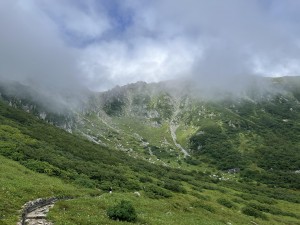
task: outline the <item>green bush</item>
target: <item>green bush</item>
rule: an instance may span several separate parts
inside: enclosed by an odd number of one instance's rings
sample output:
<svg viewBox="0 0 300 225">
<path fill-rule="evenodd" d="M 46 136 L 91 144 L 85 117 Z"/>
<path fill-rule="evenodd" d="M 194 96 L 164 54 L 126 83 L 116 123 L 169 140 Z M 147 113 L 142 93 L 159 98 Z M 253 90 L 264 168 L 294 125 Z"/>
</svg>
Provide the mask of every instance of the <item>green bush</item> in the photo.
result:
<svg viewBox="0 0 300 225">
<path fill-rule="evenodd" d="M 258 218 L 264 219 L 265 221 L 267 218 L 267 216 L 263 213 L 251 207 L 247 206 L 243 208 L 242 209 L 242 213 L 246 215 L 252 216 Z"/>
<path fill-rule="evenodd" d="M 219 198 L 217 201 L 218 203 L 228 208 L 236 208 L 236 205 L 229 200 L 223 198 Z"/>
<path fill-rule="evenodd" d="M 185 191 L 184 187 L 181 186 L 180 182 L 178 182 L 171 180 L 166 180 L 164 185 L 163 186 L 164 188 L 174 192 L 182 193 L 186 193 L 186 189 Z"/>
<path fill-rule="evenodd" d="M 153 182 L 152 178 L 144 176 L 142 177 L 140 177 L 139 181 L 143 183 L 145 183 L 149 182 L 149 183 Z"/>
<path fill-rule="evenodd" d="M 148 185 L 150 186 L 146 186 L 144 190 L 145 190 L 146 195 L 150 198 L 157 199 L 164 198 L 168 198 L 172 196 L 172 193 L 169 191 L 165 189 L 159 187 L 155 185 Z"/>
<path fill-rule="evenodd" d="M 249 203 L 249 206 L 257 210 L 275 215 L 289 216 L 293 217 L 298 218 L 300 217 L 296 215 L 296 214 L 288 212 L 283 211 L 280 209 L 273 206 L 262 204 L 253 203 Z"/>
<path fill-rule="evenodd" d="M 136 221 L 137 215 L 133 206 L 131 202 L 129 201 L 122 200 L 120 203 L 108 209 L 107 212 L 108 217 L 114 220 L 116 220 L 132 222 Z"/>
</svg>

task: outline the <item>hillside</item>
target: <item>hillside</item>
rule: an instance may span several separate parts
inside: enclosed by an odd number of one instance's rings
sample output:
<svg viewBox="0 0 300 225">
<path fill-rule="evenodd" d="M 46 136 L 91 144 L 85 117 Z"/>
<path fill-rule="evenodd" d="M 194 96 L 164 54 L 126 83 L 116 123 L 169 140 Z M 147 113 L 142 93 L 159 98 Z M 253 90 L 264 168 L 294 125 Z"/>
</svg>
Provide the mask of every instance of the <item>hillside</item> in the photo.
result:
<svg viewBox="0 0 300 225">
<path fill-rule="evenodd" d="M 239 170 L 242 179 L 251 180 L 275 186 L 295 188 L 299 189 L 300 185 L 298 171 L 300 167 L 299 140 L 300 106 L 299 101 L 300 79 L 296 77 L 269 79 L 267 89 L 261 89 L 260 84 L 250 87 L 238 95 L 226 93 L 216 98 L 202 98 L 197 89 L 189 84 L 179 88 L 174 84 L 166 83 L 154 84 L 138 83 L 116 88 L 112 90 L 98 95 L 91 101 L 91 105 L 95 105 L 93 109 L 80 115 L 80 121 L 72 131 L 83 135 L 94 142 L 127 152 L 133 156 L 148 160 L 153 163 L 192 170 L 202 168 L 201 171 L 212 170 L 228 171 L 235 168 Z"/>
<path fill-rule="evenodd" d="M 299 224 L 300 175 L 297 171 L 300 167 L 299 141 L 300 129 L 299 78 L 282 78 L 273 80 L 272 88 L 265 92 L 250 90 L 240 96 L 230 96 L 214 99 L 204 99 L 186 86 L 180 90 L 164 83 L 154 84 L 138 83 L 116 88 L 108 92 L 91 94 L 89 101 L 82 110 L 70 110 L 66 113 L 49 112 L 33 99 L 18 96 L 1 89 L 0 116 L 0 125 L 1 183 L 3 192 L 0 192 L 1 204 L 1 223 L 6 224 L 16 224 L 18 211 L 25 202 L 39 197 L 70 196 L 76 198 L 65 201 L 59 201 L 50 212 L 49 218 L 57 224 L 123 224 L 106 217 L 106 210 L 123 199 L 131 201 L 136 209 L 138 216 L 137 224 L 186 224 Z M 139 192 L 139 197 L 133 192 Z M 112 189 L 113 194 L 107 193 Z"/>
</svg>

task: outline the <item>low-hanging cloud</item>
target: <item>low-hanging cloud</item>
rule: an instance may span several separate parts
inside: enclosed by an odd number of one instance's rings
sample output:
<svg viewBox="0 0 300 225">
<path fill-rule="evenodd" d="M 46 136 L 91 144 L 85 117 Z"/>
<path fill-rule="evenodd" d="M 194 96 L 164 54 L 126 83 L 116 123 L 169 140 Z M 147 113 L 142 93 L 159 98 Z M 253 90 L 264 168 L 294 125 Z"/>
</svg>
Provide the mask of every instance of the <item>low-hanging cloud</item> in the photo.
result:
<svg viewBox="0 0 300 225">
<path fill-rule="evenodd" d="M 300 45 L 298 24 L 300 20 L 300 3 L 296 0 L 252 0 L 231 0 L 227 1 L 209 0 L 158 0 L 148 1 L 144 0 L 104 1 L 88 0 L 84 1 L 58 0 L 13 0 L 0 2 L 0 77 L 4 79 L 12 79 L 31 84 L 50 92 L 76 91 L 84 87 L 95 90 L 104 90 L 114 86 L 142 80 L 150 82 L 180 78 L 190 78 L 208 86 L 229 87 L 236 78 L 251 75 L 261 75 L 274 76 L 299 74 L 300 68 L 298 61 L 300 54 Z"/>
<path fill-rule="evenodd" d="M 80 84 L 78 67 L 76 65 L 78 50 L 67 47 L 65 43 L 59 37 L 55 24 L 38 9 L 34 2 L 28 1 L 27 2 L 14 0 L 12 1 L 2 1 L 0 4 L 0 26 L 1 30 L 0 45 L 0 78 L 8 80 L 15 80 L 50 90 L 54 92 L 60 89 L 67 89 L 70 87 L 76 87 Z"/>
</svg>

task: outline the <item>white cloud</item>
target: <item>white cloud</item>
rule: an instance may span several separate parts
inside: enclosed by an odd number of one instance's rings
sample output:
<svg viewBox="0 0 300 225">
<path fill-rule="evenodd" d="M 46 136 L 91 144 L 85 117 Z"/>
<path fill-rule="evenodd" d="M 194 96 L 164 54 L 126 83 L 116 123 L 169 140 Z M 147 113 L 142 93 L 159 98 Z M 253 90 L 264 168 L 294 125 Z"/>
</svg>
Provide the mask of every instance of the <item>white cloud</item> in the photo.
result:
<svg viewBox="0 0 300 225">
<path fill-rule="evenodd" d="M 201 57 L 201 48 L 183 39 L 166 40 L 164 41 L 158 42 L 149 38 L 133 38 L 129 43 L 117 41 L 107 43 L 103 43 L 96 46 L 92 46 L 87 49 L 85 49 L 81 59 L 81 64 L 84 73 L 89 75 L 87 78 L 87 83 L 95 88 L 103 86 L 106 87 L 111 87 L 116 84 L 123 85 L 129 82 L 135 82 L 141 80 L 149 82 L 156 82 L 162 80 L 178 78 L 182 74 L 188 75 L 195 61 L 195 57 Z"/>
<path fill-rule="evenodd" d="M 87 0 L 78 5 L 76 2 L 67 0 L 54 0 L 50 1 L 46 0 L 40 0 L 35 2 L 56 22 L 59 27 L 62 27 L 63 32 L 67 32 L 71 35 L 77 36 L 79 38 L 94 38 L 101 37 L 101 35 L 111 28 L 111 25 L 109 19 L 106 14 L 106 12 L 99 7 L 98 8 L 95 1 Z"/>
<path fill-rule="evenodd" d="M 23 82 L 27 82 L 45 87 L 47 86 L 52 87 L 64 86 L 67 82 L 72 86 L 76 85 L 78 73 L 75 66 L 76 60 L 77 50 L 68 48 L 61 39 L 56 26 L 48 17 L 41 12 L 34 2 L 29 0 L 25 3 L 20 1 L 13 0 L 1 3 L 0 12 L 0 26 L 1 30 L 0 53 L 0 77 L 8 79 L 15 79 Z"/>
<path fill-rule="evenodd" d="M 102 90 L 110 87 L 140 80 L 156 81 L 186 76 L 210 82 L 222 82 L 231 77 L 246 74 L 299 74 L 300 70 L 297 61 L 300 55 L 299 36 L 300 7 L 297 0 L 276 0 L 270 1 L 252 0 L 230 0 L 226 1 L 212 0 L 155 0 L 151 1 L 141 0 L 106 1 L 100 0 L 73 1 L 69 0 L 13 0 L 0 2 L 0 77 L 13 77 L 20 80 L 30 80 L 44 87 L 73 88 L 84 84 L 90 88 Z"/>
</svg>

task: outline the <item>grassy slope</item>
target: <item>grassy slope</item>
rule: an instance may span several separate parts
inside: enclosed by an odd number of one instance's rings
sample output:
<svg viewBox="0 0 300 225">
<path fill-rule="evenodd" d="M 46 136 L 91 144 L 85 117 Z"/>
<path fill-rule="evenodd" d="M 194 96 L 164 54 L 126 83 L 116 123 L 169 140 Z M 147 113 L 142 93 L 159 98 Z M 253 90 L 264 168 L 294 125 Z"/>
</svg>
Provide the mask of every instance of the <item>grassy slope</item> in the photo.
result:
<svg viewBox="0 0 300 225">
<path fill-rule="evenodd" d="M 300 146 L 299 138 L 300 124 L 300 105 L 298 100 L 300 83 L 300 78 L 273 79 L 279 87 L 276 91 L 248 90 L 247 95 L 234 99 L 230 98 L 220 101 L 202 101 L 190 95 L 175 98 L 162 91 L 158 92 L 144 91 L 129 86 L 121 88 L 124 94 L 112 97 L 118 99 L 111 105 L 107 104 L 105 109 L 110 115 L 115 127 L 122 131 L 116 141 L 121 144 L 124 149 L 132 149 L 142 158 L 147 158 L 153 162 L 157 163 L 162 161 L 171 167 L 203 171 L 207 170 L 214 171 L 214 169 L 225 171 L 232 168 L 240 168 L 242 177 L 273 186 L 290 187 L 300 189 L 299 175 L 294 172 L 300 168 L 300 156 L 299 152 Z M 174 145 L 171 139 L 169 129 L 170 117 L 171 119 L 179 104 L 179 110 L 175 120 L 180 125 L 176 133 L 178 142 L 187 149 L 191 149 L 192 159 L 186 164 L 182 159 L 180 152 Z M 154 156 L 149 156 L 149 151 L 141 149 L 139 142 L 133 138 L 133 134 L 137 134 L 149 142 L 150 146 L 154 147 L 152 152 Z M 158 120 L 161 126 L 157 128 L 150 123 Z M 154 110 L 154 118 L 146 114 Z M 164 147 L 164 140 L 170 144 Z"/>
<path fill-rule="evenodd" d="M 276 95 L 269 99 L 257 102 L 243 101 L 239 103 L 232 102 L 215 104 L 209 103 L 196 103 L 197 109 L 187 109 L 183 114 L 183 119 L 188 125 L 199 126 L 198 132 L 194 134 L 190 140 L 191 148 L 195 156 L 214 165 L 219 169 L 224 170 L 231 168 L 238 167 L 243 170 L 243 177 L 276 186 L 289 187 L 299 189 L 300 185 L 299 180 L 299 174 L 294 173 L 300 166 L 299 142 L 300 118 L 299 113 L 300 109 L 300 105 L 294 97 L 281 95 Z M 216 115 L 211 118 L 199 117 L 197 113 L 204 104 L 209 112 L 210 110 Z"/>
<path fill-rule="evenodd" d="M 104 213 L 107 207 L 122 199 L 128 199 L 132 201 L 138 212 L 138 223 L 157 224 L 183 224 L 223 224 L 229 222 L 236 224 L 247 224 L 254 220 L 259 224 L 299 224 L 299 192 L 286 189 L 280 189 L 270 188 L 264 185 L 256 186 L 251 183 L 241 183 L 233 181 L 222 181 L 194 171 L 190 172 L 152 165 L 146 162 L 134 159 L 121 152 L 106 148 L 92 143 L 42 122 L 22 111 L 16 110 L 1 103 L 0 108 L 0 146 L 1 154 L 15 160 L 31 169 L 49 175 L 42 175 L 46 179 L 52 179 L 44 183 L 62 182 L 52 177 L 58 177 L 66 181 L 75 183 L 78 185 L 107 190 L 112 186 L 114 190 L 112 195 L 105 194 L 100 198 L 88 197 L 62 202 L 57 204 L 50 216 L 58 224 L 118 224 L 119 222 L 108 220 Z M 16 212 L 24 202 L 33 198 L 52 195 L 53 189 L 46 185 L 46 192 L 41 185 L 40 192 L 32 189 L 29 182 L 23 184 L 28 193 L 26 198 L 19 200 L 22 192 L 22 185 L 18 186 L 8 199 L 7 206 L 12 202 L 17 201 L 5 215 L 10 218 L 15 218 Z M 259 219 L 245 215 L 240 211 L 245 207 L 259 207 L 256 212 L 267 219 Z M 70 185 L 70 189 L 58 185 L 55 194 L 77 195 L 79 190 Z M 24 182 L 21 174 L 12 169 L 4 169 L 12 176 L 16 176 L 15 180 L 20 179 L 20 183 Z M 143 196 L 139 198 L 133 195 L 133 191 L 139 191 Z M 8 176 L 1 176 L 4 184 L 9 182 Z M 234 205 L 230 209 L 225 206 L 222 197 L 226 199 L 225 204 Z M 7 185 L 9 191 L 14 190 L 14 187 Z M 41 176 L 33 173 L 32 179 Z M 164 194 L 154 194 L 157 190 Z M 11 219 L 7 224 L 13 224 Z"/>
<path fill-rule="evenodd" d="M 279 215 L 274 215 L 267 213 L 263 213 L 266 218 L 262 219 L 244 215 L 240 210 L 246 206 L 242 199 L 234 196 L 234 192 L 230 191 L 225 194 L 215 191 L 206 190 L 202 193 L 200 199 L 190 195 L 177 194 L 169 199 L 162 199 L 158 200 L 147 198 L 142 191 L 141 198 L 132 193 L 119 193 L 107 194 L 94 198 L 79 198 L 74 200 L 64 201 L 57 203 L 49 216 L 57 224 L 89 224 L 93 225 L 100 224 L 128 224 L 128 223 L 110 220 L 106 215 L 107 208 L 116 204 L 125 199 L 131 201 L 136 209 L 138 216 L 137 224 L 153 224 L 157 225 L 174 224 L 188 225 L 193 224 L 204 224 L 215 225 L 231 223 L 232 224 L 251 224 L 250 220 L 260 224 L 299 224 L 299 218 Z M 217 202 L 224 198 L 232 204 L 233 208 L 229 208 Z M 278 201 L 275 206 L 270 206 L 277 209 L 279 204 L 284 208 L 291 205 L 283 201 Z M 299 206 L 294 205 L 294 208 L 288 212 L 298 214 Z M 251 202 L 257 205 L 265 205 L 253 200 L 246 203 L 249 204 Z"/>
<path fill-rule="evenodd" d="M 186 149 L 191 149 L 192 159 L 185 163 L 179 150 L 175 147 L 170 135 L 168 119 L 162 120 L 161 126 L 152 126 L 151 118 L 130 116 L 111 116 L 111 122 L 121 132 L 108 135 L 114 138 L 113 142 L 104 142 L 110 147 L 127 151 L 136 157 L 147 159 L 156 164 L 168 165 L 175 168 L 182 168 L 190 170 L 197 170 L 214 172 L 215 169 L 223 171 L 232 168 L 241 168 L 244 179 L 249 179 L 275 186 L 289 187 L 300 189 L 299 174 L 293 173 L 300 168 L 299 140 L 300 122 L 300 106 L 297 100 L 293 95 L 276 93 L 256 101 L 246 99 L 230 100 L 223 102 L 202 102 L 194 99 L 180 109 L 177 119 L 180 125 L 176 132 L 178 142 Z M 87 130 L 97 134 L 97 118 L 94 116 L 92 125 L 87 126 Z M 136 134 L 149 143 L 147 147 L 142 147 L 142 142 L 135 138 Z M 125 106 L 124 110 L 130 111 L 138 107 Z M 149 146 L 152 150 L 152 157 L 149 153 Z M 161 105 L 159 110 L 163 111 Z"/>
<path fill-rule="evenodd" d="M 1 186 L 0 197 L 0 224 L 15 224 L 20 214 L 18 211 L 20 210 L 22 205 L 28 201 L 43 197 L 62 196 L 79 196 L 86 195 L 93 192 L 90 190 L 74 186 L 75 185 L 68 184 L 57 178 L 47 176 L 47 175 L 34 172 L 17 163 L 2 156 L 0 156 L 0 182 Z"/>
</svg>

